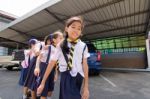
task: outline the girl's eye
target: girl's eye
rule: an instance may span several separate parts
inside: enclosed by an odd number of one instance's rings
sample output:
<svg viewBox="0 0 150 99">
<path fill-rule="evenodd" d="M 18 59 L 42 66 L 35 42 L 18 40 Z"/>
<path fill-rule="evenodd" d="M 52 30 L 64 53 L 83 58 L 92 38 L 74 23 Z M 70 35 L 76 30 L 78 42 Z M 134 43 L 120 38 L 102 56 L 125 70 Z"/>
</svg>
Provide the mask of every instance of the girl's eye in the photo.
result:
<svg viewBox="0 0 150 99">
<path fill-rule="evenodd" d="M 78 28 L 78 30 L 81 30 L 81 28 Z"/>
<path fill-rule="evenodd" d="M 74 29 L 76 27 L 71 27 Z"/>
</svg>

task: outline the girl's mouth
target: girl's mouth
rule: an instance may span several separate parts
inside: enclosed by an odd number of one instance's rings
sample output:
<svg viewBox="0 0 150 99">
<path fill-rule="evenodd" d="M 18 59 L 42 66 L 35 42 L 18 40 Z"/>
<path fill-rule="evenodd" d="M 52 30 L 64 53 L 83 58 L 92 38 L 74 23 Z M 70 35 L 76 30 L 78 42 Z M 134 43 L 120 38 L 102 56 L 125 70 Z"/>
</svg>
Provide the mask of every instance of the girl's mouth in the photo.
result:
<svg viewBox="0 0 150 99">
<path fill-rule="evenodd" d="M 77 37 L 78 35 L 78 33 L 73 32 L 72 34 Z"/>
</svg>

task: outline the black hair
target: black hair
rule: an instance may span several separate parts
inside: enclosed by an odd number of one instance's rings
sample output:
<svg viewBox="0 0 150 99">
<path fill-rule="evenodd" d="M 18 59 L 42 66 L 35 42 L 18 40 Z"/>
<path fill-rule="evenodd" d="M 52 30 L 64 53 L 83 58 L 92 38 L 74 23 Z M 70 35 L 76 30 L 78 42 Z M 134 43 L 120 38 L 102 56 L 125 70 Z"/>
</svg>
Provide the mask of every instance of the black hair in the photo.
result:
<svg viewBox="0 0 150 99">
<path fill-rule="evenodd" d="M 53 34 L 48 34 L 50 35 L 45 36 L 44 41 L 45 45 L 47 45 L 47 41 L 50 40 L 51 45 L 53 42 Z"/>
<path fill-rule="evenodd" d="M 50 42 L 53 46 L 54 44 L 53 38 L 54 39 L 55 39 L 60 35 L 62 35 L 62 32 L 59 30 L 55 31 L 54 33 L 50 34 L 47 36 L 46 35 L 44 42 L 45 40 L 45 45 L 47 45 L 47 41 L 50 40 Z"/>
<path fill-rule="evenodd" d="M 56 39 L 59 35 L 63 35 L 62 34 L 61 30 L 58 30 L 54 32 L 53 35 L 53 39 Z"/>
<path fill-rule="evenodd" d="M 69 54 L 69 49 L 67 40 L 68 36 L 69 35 L 65 35 L 65 38 L 62 43 L 61 46 L 62 51 L 68 54 Z"/>
<path fill-rule="evenodd" d="M 37 41 L 36 39 L 30 39 L 28 42 L 29 48 L 31 48 L 31 45 L 35 45 Z"/>
</svg>

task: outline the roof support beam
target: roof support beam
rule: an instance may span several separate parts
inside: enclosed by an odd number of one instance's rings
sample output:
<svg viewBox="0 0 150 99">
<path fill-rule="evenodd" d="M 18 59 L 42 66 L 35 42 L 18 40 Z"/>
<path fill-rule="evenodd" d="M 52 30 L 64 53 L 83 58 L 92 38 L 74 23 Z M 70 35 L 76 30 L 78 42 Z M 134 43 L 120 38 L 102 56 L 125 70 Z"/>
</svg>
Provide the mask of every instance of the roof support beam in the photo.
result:
<svg viewBox="0 0 150 99">
<path fill-rule="evenodd" d="M 33 38 L 38 38 L 34 36 L 21 31 L 13 28 L 11 27 L 8 28 L 10 29 L 17 32 L 17 33 L 22 34 L 30 38 L 35 37 Z"/>
<path fill-rule="evenodd" d="M 107 30 L 95 32 L 93 33 L 88 33 L 82 37 L 86 36 L 84 37 L 91 35 L 95 35 L 108 32 L 119 30 L 126 29 L 134 27 L 142 26 L 146 24 L 147 23 L 141 23 L 143 24 L 129 25 L 131 26 L 120 27 Z"/>
<path fill-rule="evenodd" d="M 0 46 L 7 47 L 7 48 L 12 47 L 10 48 L 15 48 L 17 47 L 4 43 L 0 43 Z"/>
<path fill-rule="evenodd" d="M 45 27 L 52 25 L 58 22 L 61 22 L 64 26 L 64 19 L 60 19 L 56 14 L 52 12 L 47 9 L 44 9 L 46 12 L 52 16 L 57 20 L 59 21 L 48 24 L 42 26 L 31 30 L 29 31 L 27 31 L 27 33 L 38 30 Z"/>
<path fill-rule="evenodd" d="M 109 2 L 107 2 L 107 3 L 96 7 L 91 9 L 89 9 L 85 11 L 78 13 L 74 15 L 71 15 L 74 16 L 82 15 L 88 13 L 89 13 L 98 9 L 106 7 L 114 4 L 125 0 L 113 0 Z M 66 16 L 67 18 L 61 20 L 65 20 L 69 18 L 70 16 Z M 56 13 L 54 14 L 58 14 L 60 13 Z M 63 14 L 59 14 L 61 15 Z M 66 15 L 63 15 L 64 16 Z"/>
<path fill-rule="evenodd" d="M 77 14 L 74 15 L 82 15 L 96 10 L 102 8 L 106 7 L 119 2 L 123 1 L 125 0 L 113 0 L 103 5 L 101 5 L 97 7 L 84 11 Z"/>
<path fill-rule="evenodd" d="M 96 22 L 89 20 L 85 19 L 85 21 L 93 22 L 91 24 L 84 26 L 86 27 L 90 27 L 91 26 L 100 24 L 108 26 L 109 25 L 105 24 L 104 23 L 116 20 L 122 19 L 127 17 L 131 17 L 137 15 L 146 13 L 150 12 L 150 10 L 147 10 L 143 11 L 130 14 L 124 16 L 120 16 L 115 18 L 110 19 L 98 22 Z M 48 24 L 38 28 L 34 29 L 35 30 L 37 30 L 43 28 L 47 26 L 52 25 L 58 22 L 54 22 L 55 23 Z M 69 16 L 63 15 L 59 13 L 51 12 L 54 13 L 56 14 L 54 15 L 58 14 L 59 15 L 66 16 L 67 18 L 59 20 L 58 23 L 59 21 L 63 21 L 69 18 Z M 34 30 L 30 30 L 32 31 L 28 31 L 28 32 L 32 32 Z M 113 27 L 112 25 L 111 27 Z"/>
<path fill-rule="evenodd" d="M 147 37 L 148 35 L 149 30 L 150 32 L 150 11 L 147 18 L 147 22 L 149 23 L 147 23 L 145 28 Z M 149 2 L 149 11 L 150 9 L 150 0 Z"/>
<path fill-rule="evenodd" d="M 50 11 L 51 10 L 45 9 L 46 12 L 48 12 L 48 13 L 58 20 L 57 22 L 54 22 L 50 24 L 47 24 L 41 27 L 36 28 L 30 31 L 27 31 L 27 34 L 28 32 L 31 32 L 36 30 L 38 30 L 42 28 L 52 25 L 59 22 L 63 23 L 64 24 L 64 20 L 66 20 L 71 17 L 70 16 L 66 16 L 66 18 L 63 19 L 61 19 L 58 17 L 56 16 L 56 14 L 59 14 L 60 15 L 59 13 L 52 12 Z M 100 5 L 101 6 L 95 7 L 96 8 L 89 9 L 80 13 L 77 13 L 78 14 L 72 15 L 72 16 L 78 16 L 78 15 L 82 15 L 98 9 L 103 8 L 122 1 L 124 1 L 124 0 L 114 0 L 107 3 L 103 5 Z M 85 20 L 90 22 L 96 23 L 91 20 Z M 64 17 L 65 15 L 63 15 Z M 62 14 L 61 15 L 62 15 Z"/>
<path fill-rule="evenodd" d="M 150 17 L 149 17 L 149 20 L 147 26 L 146 26 L 146 32 L 149 32 L 150 31 Z M 149 15 L 150 16 L 150 15 Z"/>
<path fill-rule="evenodd" d="M 1 43 L 3 41 L 1 40 L 6 41 L 13 42 L 24 45 L 28 45 L 27 44 L 16 41 L 5 38 L 1 37 L 0 38 Z"/>
<path fill-rule="evenodd" d="M 0 13 L 0 17 L 5 18 L 6 18 L 12 21 L 16 19 L 16 18 L 10 16 Z"/>
<path fill-rule="evenodd" d="M 22 48 L 26 48 L 28 46 L 26 45 L 21 45 L 20 43 L 18 47 L 18 43 L 9 43 L 11 44 L 0 42 L 0 46 L 6 47 L 9 48 L 14 48 L 14 49 L 18 48 L 16 49 L 20 48 L 18 49 Z"/>
<path fill-rule="evenodd" d="M 101 24 L 112 21 L 121 19 L 134 16 L 141 14 L 147 13 L 150 12 L 150 10 L 147 10 L 143 11 L 130 14 L 124 16 L 120 16 L 115 18 L 110 19 L 98 22 L 97 22 L 87 25 L 87 27 L 95 25 Z"/>
<path fill-rule="evenodd" d="M 47 9 L 45 9 L 46 13 L 47 11 L 48 13 L 49 14 L 59 21 L 60 23 L 64 24 L 64 21 L 65 20 L 61 19 L 55 15 L 56 14 L 52 12 Z"/>
<path fill-rule="evenodd" d="M 61 16 L 68 17 L 65 19 L 60 19 L 63 21 L 70 17 L 71 16 L 69 16 L 55 12 L 51 12 L 55 14 L 56 15 L 60 15 Z M 84 20 L 88 22 L 93 22 L 91 23 L 95 22 L 97 22 L 92 20 L 86 19 L 84 17 Z"/>
<path fill-rule="evenodd" d="M 116 38 L 121 36 L 125 36 L 138 35 L 144 35 L 145 33 L 145 31 L 141 31 L 136 33 L 135 32 L 128 34 L 122 34 L 124 35 L 121 34 L 113 36 L 112 35 L 111 38 Z M 110 38 L 110 37 L 111 36 L 100 37 L 96 37 L 98 36 L 90 38 L 86 37 L 86 39 L 84 37 L 83 40 L 93 40 L 99 39 Z"/>
</svg>

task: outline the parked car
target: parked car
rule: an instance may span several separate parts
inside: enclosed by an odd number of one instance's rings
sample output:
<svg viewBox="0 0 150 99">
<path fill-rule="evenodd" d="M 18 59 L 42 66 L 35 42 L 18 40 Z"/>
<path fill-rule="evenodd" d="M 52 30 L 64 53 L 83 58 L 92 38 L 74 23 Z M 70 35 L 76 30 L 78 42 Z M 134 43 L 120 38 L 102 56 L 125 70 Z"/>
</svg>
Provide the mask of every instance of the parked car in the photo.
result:
<svg viewBox="0 0 150 99">
<path fill-rule="evenodd" d="M 87 63 L 88 61 L 89 70 L 89 74 L 93 74 L 98 75 L 100 72 L 102 67 L 101 60 L 101 53 L 97 51 L 95 46 L 91 43 L 87 43 L 88 50 L 90 54 L 90 58 L 89 56 Z"/>
<path fill-rule="evenodd" d="M 25 58 L 24 53 L 24 49 L 20 49 L 22 50 L 15 50 L 12 55 L 13 57 L 12 61 L 18 61 L 19 62 L 18 66 L 20 70 L 22 67 L 21 68 L 21 63 Z"/>
<path fill-rule="evenodd" d="M 20 49 L 22 50 L 15 50 L 12 55 L 13 56 L 13 60 L 16 61 L 23 61 L 25 58 L 24 53 L 24 49 Z"/>
<path fill-rule="evenodd" d="M 0 64 L 0 68 L 2 68 L 2 64 Z"/>
<path fill-rule="evenodd" d="M 2 68 L 6 68 L 8 70 L 12 70 L 14 66 L 15 67 L 19 67 L 19 61 L 15 61 L 11 60 L 14 58 L 11 56 L 0 56 L 0 67 Z"/>
</svg>

